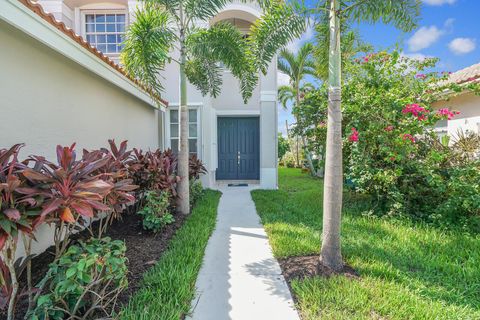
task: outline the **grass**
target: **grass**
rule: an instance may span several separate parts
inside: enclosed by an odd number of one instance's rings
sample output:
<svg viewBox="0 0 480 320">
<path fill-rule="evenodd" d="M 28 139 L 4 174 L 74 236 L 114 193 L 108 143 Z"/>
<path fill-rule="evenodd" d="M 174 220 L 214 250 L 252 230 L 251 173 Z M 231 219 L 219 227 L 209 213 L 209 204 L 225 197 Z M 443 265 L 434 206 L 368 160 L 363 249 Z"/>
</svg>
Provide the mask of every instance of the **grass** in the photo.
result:
<svg viewBox="0 0 480 320">
<path fill-rule="evenodd" d="M 361 214 L 368 209 L 361 197 L 346 193 L 345 197 L 342 230 L 342 247 L 344 259 L 361 274 L 361 280 L 350 280 L 341 276 L 292 281 L 292 290 L 298 300 L 297 307 L 303 319 L 480 319 L 480 236 L 472 236 L 456 231 L 443 231 L 424 224 L 385 218 L 369 217 Z M 319 253 L 322 222 L 322 181 L 308 176 L 295 169 L 280 169 L 280 191 L 259 190 L 251 192 L 258 211 L 264 224 L 276 257 L 280 258 L 292 256 L 314 255 Z"/>
<path fill-rule="evenodd" d="M 154 267 L 145 274 L 142 287 L 130 300 L 128 305 L 122 310 L 120 320 L 178 320 L 190 311 L 190 303 L 195 293 L 195 282 L 200 269 L 207 242 L 215 226 L 220 192 L 207 190 L 204 196 L 200 199 L 185 223 L 179 230 L 171 242 L 168 249 Z"/>
</svg>

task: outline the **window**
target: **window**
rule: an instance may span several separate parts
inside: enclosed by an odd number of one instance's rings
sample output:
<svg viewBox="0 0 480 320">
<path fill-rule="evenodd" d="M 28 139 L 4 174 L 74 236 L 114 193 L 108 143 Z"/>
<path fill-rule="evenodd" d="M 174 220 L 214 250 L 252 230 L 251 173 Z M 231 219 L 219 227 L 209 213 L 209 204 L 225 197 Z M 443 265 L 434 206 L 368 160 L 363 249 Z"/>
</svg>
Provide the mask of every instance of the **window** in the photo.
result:
<svg viewBox="0 0 480 320">
<path fill-rule="evenodd" d="M 119 54 L 123 47 L 122 43 L 125 32 L 126 20 L 126 13 L 87 13 L 85 16 L 85 35 L 87 42 L 96 47 L 100 51 L 105 54 Z"/>
<path fill-rule="evenodd" d="M 199 133 L 198 135 L 199 128 L 198 117 L 198 113 L 197 109 L 190 109 L 189 112 L 188 124 L 189 138 L 189 153 L 192 155 L 198 155 L 198 147 Z M 180 127 L 179 125 L 180 119 L 178 110 L 170 110 L 170 137 L 171 147 L 173 152 L 177 153 L 179 149 L 179 143 Z"/>
</svg>

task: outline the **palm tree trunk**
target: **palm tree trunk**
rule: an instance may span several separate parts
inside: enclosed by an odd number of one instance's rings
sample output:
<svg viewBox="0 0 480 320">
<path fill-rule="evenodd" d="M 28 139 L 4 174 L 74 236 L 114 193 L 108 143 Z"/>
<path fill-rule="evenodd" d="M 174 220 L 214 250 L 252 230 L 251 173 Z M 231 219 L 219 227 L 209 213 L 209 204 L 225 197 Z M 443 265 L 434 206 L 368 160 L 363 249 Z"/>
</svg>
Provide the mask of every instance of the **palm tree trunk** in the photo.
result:
<svg viewBox="0 0 480 320">
<path fill-rule="evenodd" d="M 307 142 L 305 136 L 302 135 L 302 141 L 304 154 L 312 176 L 314 176 L 315 172 L 311 156 L 309 149 L 308 151 Z M 296 91 L 295 102 L 297 107 L 299 107 L 301 102 L 300 91 L 300 85 L 298 82 L 295 89 Z M 297 124 L 298 126 L 298 120 L 295 116 Z M 298 158 L 298 149 L 297 150 L 297 160 Z M 297 148 L 298 148 L 298 144 L 297 144 Z M 297 142 L 298 143 L 298 139 Z"/>
<path fill-rule="evenodd" d="M 340 19 L 337 13 L 340 8 L 340 0 L 331 0 L 330 13 L 330 42 L 329 65 L 329 92 L 326 155 L 324 190 L 323 217 L 323 223 L 322 244 L 320 258 L 322 264 L 334 270 L 338 271 L 343 268 L 343 262 L 341 252 L 340 233 L 342 204 L 343 182 L 342 153 L 342 139 L 341 124 L 342 120 L 341 105 L 341 59 L 340 36 Z"/>
<path fill-rule="evenodd" d="M 187 90 L 187 80 L 185 71 L 186 59 L 185 34 L 185 29 L 181 27 L 180 34 L 180 113 L 180 139 L 179 143 L 180 149 L 178 155 L 178 169 L 177 169 L 180 180 L 177 186 L 177 211 L 182 214 L 186 215 L 190 213 L 189 188 L 189 156 L 188 133 L 188 113 Z M 180 18 L 183 22 L 183 9 L 180 7 Z"/>
</svg>

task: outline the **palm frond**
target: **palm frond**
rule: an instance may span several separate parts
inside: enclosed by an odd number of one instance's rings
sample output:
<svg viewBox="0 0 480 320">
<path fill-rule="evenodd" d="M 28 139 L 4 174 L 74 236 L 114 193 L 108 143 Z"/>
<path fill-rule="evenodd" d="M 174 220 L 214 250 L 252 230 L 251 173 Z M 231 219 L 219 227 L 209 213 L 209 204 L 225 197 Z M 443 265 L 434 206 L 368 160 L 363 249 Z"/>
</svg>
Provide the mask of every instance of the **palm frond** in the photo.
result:
<svg viewBox="0 0 480 320">
<path fill-rule="evenodd" d="M 251 33 L 249 40 L 251 56 L 255 58 L 255 68 L 266 74 L 269 64 L 279 48 L 283 48 L 293 39 L 298 37 L 304 32 L 306 23 L 304 18 L 296 14 L 293 8 L 285 3 L 280 1 L 274 1 L 272 5 L 265 10 L 265 14 L 255 22 L 251 29 Z"/>
<path fill-rule="evenodd" d="M 418 24 L 422 2 L 421 0 L 356 0 L 348 4 L 342 9 L 344 13 L 355 21 L 360 22 L 366 22 L 375 23 L 381 21 L 386 24 L 392 24 L 397 28 L 406 32 L 412 31 Z"/>
<path fill-rule="evenodd" d="M 228 0 L 183 0 L 184 2 L 185 13 L 191 18 L 206 21 L 213 17 L 230 1 Z"/>
<path fill-rule="evenodd" d="M 188 61 L 185 69 L 186 75 L 189 81 L 199 89 L 204 96 L 208 94 L 216 98 L 220 93 L 221 88 L 222 84 L 222 71 L 220 67 L 214 61 L 206 59 L 199 58 L 195 58 Z"/>
<path fill-rule="evenodd" d="M 248 54 L 247 45 L 242 33 L 234 26 L 229 23 L 219 23 L 207 29 L 198 29 L 188 35 L 187 42 L 188 54 L 194 59 L 198 59 L 215 63 L 221 62 L 226 68 L 230 70 L 235 77 L 240 80 L 240 87 L 245 100 L 250 97 L 256 85 L 258 79 L 251 59 Z"/>
<path fill-rule="evenodd" d="M 181 0 L 140 0 L 144 2 L 146 6 L 149 6 L 158 8 L 161 10 L 166 11 L 170 13 L 172 19 L 178 20 L 178 12 L 180 5 Z"/>
<path fill-rule="evenodd" d="M 123 49 L 121 55 L 121 59 L 127 72 L 136 78 L 153 88 L 156 93 L 160 93 L 163 89 L 163 87 L 158 79 L 158 73 L 164 69 L 165 65 L 169 60 L 169 53 L 172 47 L 175 36 L 173 31 L 170 27 L 171 22 L 169 13 L 163 10 L 146 5 L 144 9 L 137 11 L 136 16 L 136 20 L 131 24 L 127 30 Z"/>
<path fill-rule="evenodd" d="M 289 64 L 287 64 L 284 60 L 279 57 L 277 64 L 277 66 L 278 70 L 279 70 L 290 77 L 291 79 L 291 73 L 292 69 L 291 69 Z"/>
<path fill-rule="evenodd" d="M 287 105 L 289 101 L 294 101 L 295 99 L 295 95 L 296 95 L 295 91 L 292 87 L 283 85 L 285 86 L 280 86 L 278 89 L 278 100 L 285 111 L 287 109 Z"/>
</svg>

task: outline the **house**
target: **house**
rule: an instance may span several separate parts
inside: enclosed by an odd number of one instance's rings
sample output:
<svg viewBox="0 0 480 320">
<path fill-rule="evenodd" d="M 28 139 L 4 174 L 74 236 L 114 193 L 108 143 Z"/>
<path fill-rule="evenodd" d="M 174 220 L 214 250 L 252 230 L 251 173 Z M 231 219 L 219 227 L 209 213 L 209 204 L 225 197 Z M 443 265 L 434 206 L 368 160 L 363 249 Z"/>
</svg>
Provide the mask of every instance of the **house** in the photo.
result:
<svg viewBox="0 0 480 320">
<path fill-rule="evenodd" d="M 0 126 L 1 131 L 0 148 L 8 148 L 17 143 L 27 143 L 20 156 L 21 160 L 32 154 L 44 156 L 51 160 L 56 160 L 56 144 L 65 146 L 77 141 L 77 153 L 81 154 L 82 147 L 95 149 L 106 146 L 108 139 L 113 138 L 117 141 L 129 140 L 130 146 L 146 149 L 162 147 L 163 139 L 163 126 L 161 119 L 166 110 L 168 103 L 160 98 L 152 99 L 147 88 L 134 79 L 130 78 L 121 68 L 106 56 L 97 51 L 73 32 L 44 12 L 40 6 L 27 0 L 1 0 L 0 5 L 0 39 L 2 46 L 0 53 Z M 32 253 L 41 253 L 53 243 L 53 226 L 42 225 L 36 233 L 37 240 L 32 243 Z M 16 256 L 24 256 L 23 245 L 19 245 Z"/>
<path fill-rule="evenodd" d="M 453 95 L 447 100 L 436 101 L 433 105 L 434 109 L 448 108 L 460 112 L 453 119 L 441 121 L 436 125 L 435 130 L 441 135 L 447 135 L 450 137 L 454 138 L 458 136 L 459 131 L 477 133 L 475 134 L 480 134 L 480 96 L 476 95 L 468 90 L 466 90 L 458 94 Z M 455 83 L 461 85 L 478 82 L 480 83 L 480 63 L 479 63 L 466 68 L 451 74 L 447 81 L 451 83 Z"/>
<path fill-rule="evenodd" d="M 196 154 L 204 163 L 208 171 L 202 182 L 207 187 L 213 187 L 216 183 L 224 181 L 248 181 L 260 184 L 262 188 L 273 189 L 277 187 L 277 94 L 276 59 L 274 59 L 266 76 L 262 75 L 258 86 L 249 102 L 245 104 L 241 96 L 238 81 L 225 69 L 223 76 L 223 86 L 221 94 L 216 98 L 204 96 L 192 86 L 188 87 L 189 117 L 189 147 L 191 154 Z M 58 20 L 62 22 L 112 60 L 118 62 L 123 34 L 129 23 L 135 19 L 135 12 L 141 1 L 123 0 L 38 0 L 40 4 Z M 169 101 L 169 107 L 160 113 L 161 133 L 161 146 L 178 150 L 179 132 L 179 70 L 177 64 L 169 64 L 162 75 L 165 89 L 164 98 Z M 209 22 L 213 24 L 223 21 L 229 21 L 247 34 L 251 24 L 261 16 L 261 9 L 257 4 L 240 1 L 233 1 Z"/>
</svg>

